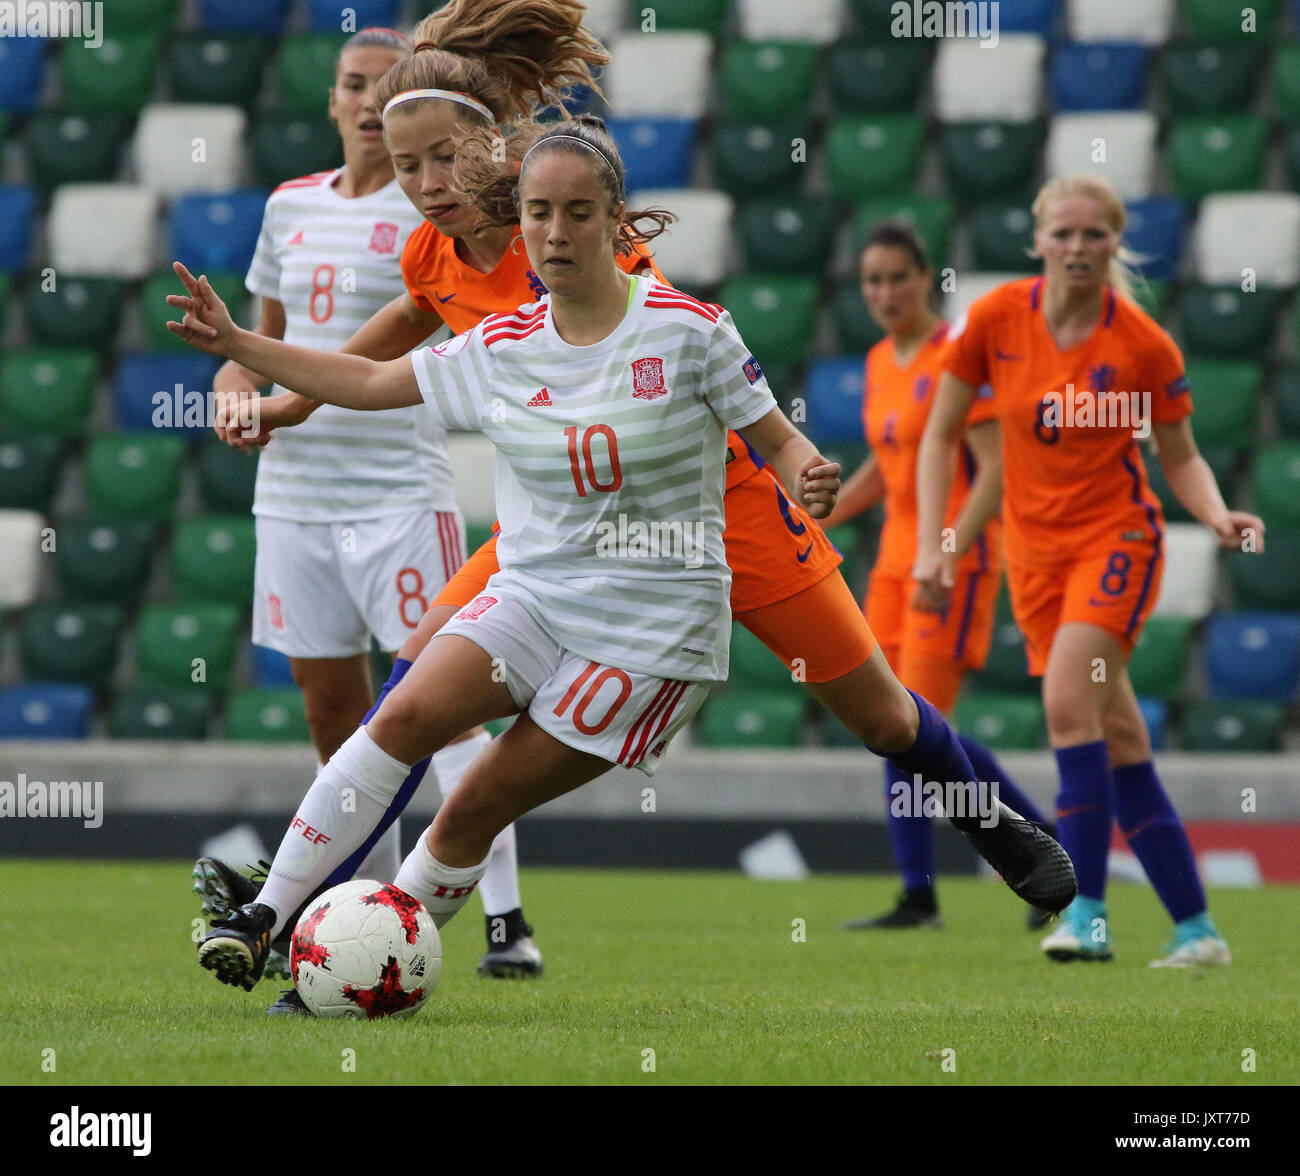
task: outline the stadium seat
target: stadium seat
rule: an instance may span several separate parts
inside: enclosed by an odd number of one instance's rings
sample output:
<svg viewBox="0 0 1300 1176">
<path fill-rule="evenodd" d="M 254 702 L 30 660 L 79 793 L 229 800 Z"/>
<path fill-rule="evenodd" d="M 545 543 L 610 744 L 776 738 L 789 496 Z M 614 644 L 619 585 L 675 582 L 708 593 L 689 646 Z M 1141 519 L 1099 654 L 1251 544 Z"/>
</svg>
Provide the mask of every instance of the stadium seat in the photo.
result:
<svg viewBox="0 0 1300 1176">
<path fill-rule="evenodd" d="M 894 34 L 894 26 L 896 21 L 894 0 L 848 0 L 862 35 L 868 40 L 875 43 L 897 42 L 898 38 Z"/>
<path fill-rule="evenodd" d="M 107 726 L 108 735 L 115 739 L 154 740 L 201 740 L 206 738 L 213 703 L 209 695 L 190 690 L 168 690 L 153 688 L 136 688 L 115 693 Z"/>
<path fill-rule="evenodd" d="M 450 432 L 447 436 L 447 448 L 457 494 L 458 505 L 467 524 L 478 524 L 489 528 L 495 519 L 495 448 L 483 435 L 458 432 Z M 472 544 L 468 549 L 471 553 L 477 547 Z M 479 542 L 486 541 L 486 535 Z"/>
<path fill-rule="evenodd" d="M 175 526 L 171 548 L 172 599 L 179 601 L 242 602 L 253 595 L 253 568 L 256 543 L 252 516 L 201 516 L 184 519 Z"/>
<path fill-rule="evenodd" d="M 652 241 L 649 247 L 658 265 L 672 284 L 682 287 L 714 286 L 726 276 L 729 245 L 729 232 L 733 214 L 733 200 L 723 192 L 704 189 L 647 189 L 633 192 L 629 199 L 629 208 L 666 207 L 679 217 L 666 232 Z"/>
<path fill-rule="evenodd" d="M 153 274 L 146 280 L 139 306 L 139 326 L 147 350 L 155 354 L 171 352 L 193 356 L 195 352 L 179 336 L 167 329 L 167 321 L 178 321 L 179 314 L 166 303 L 166 295 L 183 292 L 183 287 L 174 272 L 169 268 Z M 244 272 L 208 270 L 205 274 L 217 295 L 225 302 L 235 323 L 247 322 L 250 296 L 244 284 Z"/>
<path fill-rule="evenodd" d="M 179 37 L 172 43 L 167 60 L 167 71 L 172 99 L 178 102 L 203 103 L 251 107 L 260 96 L 262 70 L 271 49 L 267 38 L 254 35 L 221 35 L 194 33 Z"/>
<path fill-rule="evenodd" d="M 629 188 L 677 188 L 690 186 L 694 142 L 698 125 L 697 120 L 688 118 L 631 119 L 627 118 L 610 118 L 606 124 L 623 160 L 626 170 L 626 181 Z"/>
<path fill-rule="evenodd" d="M 1254 280 L 1259 286 L 1292 287 L 1300 280 L 1300 194 L 1280 192 L 1255 192 L 1251 193 L 1225 193 L 1207 196 L 1201 206 L 1195 236 L 1198 279 L 1203 282 L 1241 285 L 1245 268 L 1253 271 Z"/>
<path fill-rule="evenodd" d="M 180 0 L 113 0 L 113 23 L 115 28 L 135 30 L 146 29 L 168 29 L 173 25 Z"/>
<path fill-rule="evenodd" d="M 1253 753 L 1278 752 L 1282 747 L 1285 712 L 1283 705 L 1253 700 L 1249 702 L 1221 700 L 1193 705 L 1186 710 L 1181 729 L 1180 743 L 1184 752 Z"/>
<path fill-rule="evenodd" d="M 622 117 L 670 117 L 699 119 L 706 113 L 711 77 L 709 64 L 713 40 L 705 33 L 694 31 L 670 31 L 651 34 L 624 32 L 615 37 L 609 47 L 612 60 L 602 84 L 611 107 Z"/>
<path fill-rule="evenodd" d="M 1168 705 L 1159 699 L 1138 697 L 1139 709 L 1147 729 L 1152 751 L 1164 751 L 1167 745 Z"/>
<path fill-rule="evenodd" d="M 822 270 L 828 262 L 836 226 L 833 203 L 828 197 L 806 198 L 764 198 L 744 204 L 736 217 L 734 227 L 749 269 L 761 272 L 804 274 Z"/>
<path fill-rule="evenodd" d="M 181 467 L 185 452 L 185 442 L 179 437 L 142 435 L 133 436 L 96 436 L 88 444 L 84 468 L 85 492 L 90 511 L 102 514 L 159 520 L 169 520 L 175 511 L 180 485 Z"/>
<path fill-rule="evenodd" d="M 40 103 L 43 89 L 46 48 L 46 41 L 42 38 L 0 38 L 0 109 L 17 113 L 28 113 L 34 111 Z"/>
<path fill-rule="evenodd" d="M 1300 125 L 1300 40 L 1278 45 L 1273 61 L 1271 93 L 1276 114 L 1282 122 L 1291 126 Z"/>
<path fill-rule="evenodd" d="M 224 737 L 233 742 L 311 742 L 305 714 L 305 703 L 301 693 L 295 686 L 232 691 L 228 698 Z"/>
<path fill-rule="evenodd" d="M 769 194 L 787 192 L 797 186 L 805 170 L 795 154 L 795 140 L 808 141 L 807 126 L 802 118 L 767 122 L 728 120 L 716 126 L 712 139 L 712 160 L 716 185 L 733 197 L 744 197 L 756 190 Z"/>
<path fill-rule="evenodd" d="M 33 680 L 84 682 L 99 687 L 108 686 L 116 666 L 123 624 L 122 610 L 114 604 L 36 603 L 23 616 L 20 627 L 21 660 L 24 676 Z"/>
<path fill-rule="evenodd" d="M 804 742 L 806 698 L 798 691 L 784 694 L 733 688 L 724 693 L 715 693 L 705 702 L 692 730 L 695 740 L 701 747 L 798 747 Z"/>
<path fill-rule="evenodd" d="M 832 298 L 832 316 L 840 352 L 866 355 L 867 351 L 882 339 L 885 333 L 868 312 L 859 282 L 855 279 L 844 282 L 836 288 Z"/>
<path fill-rule="evenodd" d="M 748 340 L 761 364 L 804 362 L 813 339 L 818 297 L 818 282 L 810 277 L 777 276 L 769 277 L 747 274 L 727 281 L 720 294 L 719 301 L 731 313 L 741 337 Z"/>
<path fill-rule="evenodd" d="M 1053 118 L 1048 134 L 1044 160 L 1048 178 L 1083 172 L 1094 172 L 1102 175 L 1113 183 L 1124 200 L 1141 200 L 1152 194 L 1156 161 L 1157 120 L 1151 111 L 1090 112 L 1060 114 Z M 1096 157 L 1099 143 L 1104 151 L 1105 159 Z"/>
<path fill-rule="evenodd" d="M 130 128 L 130 115 L 110 112 L 85 112 L 77 113 L 49 110 L 35 113 L 27 122 L 24 138 L 26 156 L 32 180 L 39 187 L 48 190 L 66 183 L 111 181 L 116 173 Z"/>
<path fill-rule="evenodd" d="M 1068 19 L 1068 34 L 1073 41 L 1136 42 L 1151 46 L 1164 45 L 1170 38 L 1174 15 L 1174 0 L 1069 0 Z"/>
<path fill-rule="evenodd" d="M 46 435 L 0 437 L 0 510 L 32 511 L 42 513 L 48 510 L 57 492 L 63 458 L 61 441 L 58 437 Z"/>
<path fill-rule="evenodd" d="M 234 450 L 212 436 L 202 447 L 199 456 L 198 476 L 200 497 L 205 510 L 220 513 L 244 514 L 252 509 L 258 461 L 256 449 Z"/>
<path fill-rule="evenodd" d="M 8 273 L 20 272 L 26 268 L 31 248 L 36 197 L 35 190 L 28 186 L 0 186 L 0 269 Z"/>
<path fill-rule="evenodd" d="M 81 517 L 62 521 L 58 526 L 55 565 L 63 592 L 69 599 L 113 603 L 133 603 L 147 587 L 155 542 L 155 527 L 145 520 Z"/>
<path fill-rule="evenodd" d="M 1278 427 L 1284 439 L 1300 440 L 1300 366 L 1293 365 L 1278 371 L 1275 383 L 1275 402 Z"/>
<path fill-rule="evenodd" d="M 196 273 L 205 270 L 245 271 L 252 259 L 260 229 L 268 193 L 259 189 L 237 191 L 217 196 L 195 195 L 184 197 L 173 206 L 170 219 L 170 238 L 173 257 L 180 260 Z"/>
<path fill-rule="evenodd" d="M 1174 495 L 1165 478 L 1162 465 L 1155 454 L 1149 453 L 1145 457 L 1145 463 L 1151 487 L 1161 502 L 1166 520 L 1171 523 L 1183 524 L 1194 521 L 1187 509 Z M 1207 445 L 1199 451 L 1215 475 L 1216 481 L 1227 498 L 1231 500 L 1236 473 L 1236 466 L 1240 450 L 1231 446 Z"/>
<path fill-rule="evenodd" d="M 1257 512 L 1267 520 L 1292 529 L 1300 529 L 1300 442 L 1282 441 L 1265 447 L 1256 453 L 1252 470 L 1252 485 Z"/>
<path fill-rule="evenodd" d="M 1176 198 L 1159 196 L 1126 202 L 1126 223 L 1123 244 L 1139 256 L 1139 269 L 1148 282 L 1176 279 L 1180 271 L 1185 215 L 1184 205 Z"/>
<path fill-rule="evenodd" d="M 1191 646 L 1191 620 L 1186 618 L 1172 617 L 1151 617 L 1144 627 L 1128 667 L 1130 679 L 1136 694 L 1169 702 L 1180 698 Z"/>
<path fill-rule="evenodd" d="M 1034 226 L 1033 216 L 1028 206 L 1018 203 L 993 203 L 976 208 L 971 216 L 968 229 L 976 269 L 987 271 L 1017 272 L 1021 275 L 1039 270 L 1042 263 L 1028 253 L 1033 248 Z"/>
<path fill-rule="evenodd" d="M 233 665 L 240 610 L 235 604 L 155 604 L 145 604 L 140 614 L 135 643 L 138 685 L 164 687 L 198 687 L 219 692 L 226 686 Z"/>
<path fill-rule="evenodd" d="M 785 42 L 761 42 L 729 41 L 723 50 L 718 76 L 724 111 L 728 117 L 742 119 L 775 119 L 803 115 L 808 109 L 812 96 L 818 65 L 818 52 L 815 46 Z"/>
<path fill-rule="evenodd" d="M 1139 278 L 1132 291 L 1134 302 L 1158 322 L 1163 322 L 1163 316 L 1169 300 L 1169 282 L 1163 279 L 1147 278 Z"/>
<path fill-rule="evenodd" d="M 1266 518 L 1267 530 L 1265 548 L 1262 553 L 1232 553 L 1227 561 L 1238 607 L 1244 609 L 1300 611 L 1300 531 L 1271 526 Z"/>
<path fill-rule="evenodd" d="M 127 354 L 119 358 L 113 396 L 115 414 L 119 428 L 126 432 L 161 432 L 194 441 L 206 438 L 211 419 L 210 396 L 213 378 L 220 363 L 220 359 L 193 352 L 185 354 L 171 352 L 160 354 Z"/>
<path fill-rule="evenodd" d="M 912 226 L 920 236 L 925 244 L 932 268 L 937 272 L 947 265 L 952 224 L 955 212 L 952 200 L 946 196 L 912 196 L 904 199 L 893 198 L 870 201 L 858 205 L 855 210 L 852 225 L 852 238 L 856 261 L 875 227 L 885 221 L 900 221 Z"/>
<path fill-rule="evenodd" d="M 53 683 L 24 683 L 16 686 L 0 689 L 0 739 L 84 739 L 89 736 L 94 707 L 94 692 L 89 686 Z"/>
<path fill-rule="evenodd" d="M 1055 49 L 1050 69 L 1050 89 L 1055 109 L 1060 112 L 1137 110 L 1144 107 L 1147 85 L 1148 48 L 1142 44 L 1104 43 L 1064 43 Z"/>
<path fill-rule="evenodd" d="M 943 126 L 942 155 L 948 191 L 963 202 L 977 203 L 986 199 L 1019 195 L 1026 191 L 1035 174 L 1042 149 L 1044 132 L 1041 122 L 1033 120 L 1024 122 L 953 122 Z"/>
<path fill-rule="evenodd" d="M 762 692 L 785 693 L 796 692 L 800 689 L 792 676 L 792 668 L 787 666 L 755 636 L 742 625 L 733 623 L 730 647 L 730 665 L 728 681 L 732 687 L 749 692 Z"/>
<path fill-rule="evenodd" d="M 0 609 L 21 608 L 32 602 L 37 594 L 41 564 L 44 521 L 40 515 L 28 510 L 2 510 L 0 514 L 0 550 L 5 554 L 0 563 Z"/>
<path fill-rule="evenodd" d="M 286 115 L 325 117 L 328 106 L 328 92 L 331 87 L 339 54 L 348 34 L 334 32 L 297 34 L 285 37 L 281 43 L 275 71 L 281 111 Z"/>
<path fill-rule="evenodd" d="M 120 277 L 130 280 L 142 278 L 154 267 L 157 195 L 147 187 L 131 184 L 103 184 L 64 184 L 55 190 L 48 222 L 51 262 L 60 276 L 81 274 Z"/>
<path fill-rule="evenodd" d="M 154 189 L 166 201 L 193 192 L 215 193 L 232 191 L 239 182 L 243 168 L 242 143 L 247 117 L 238 106 L 186 104 L 150 104 L 141 115 L 134 139 L 134 153 L 140 182 Z"/>
<path fill-rule="evenodd" d="M 295 685 L 290 660 L 287 655 L 277 650 L 264 646 L 250 644 L 250 650 L 255 673 L 256 685 L 263 687 L 286 687 Z"/>
<path fill-rule="evenodd" d="M 1239 38 L 1266 40 L 1276 29 L 1284 0 L 1254 0 L 1249 4 L 1223 3 L 1219 0 L 1184 0 L 1180 7 L 1188 35 L 1196 39 Z M 1250 33 L 1243 30 L 1243 9 L 1248 7 L 1254 16 L 1254 28 Z"/>
<path fill-rule="evenodd" d="M 807 420 L 802 429 L 814 443 L 861 443 L 862 437 L 863 358 L 858 355 L 819 359 L 810 365 L 807 378 Z"/>
<path fill-rule="evenodd" d="M 1264 159 L 1268 135 L 1268 123 L 1263 117 L 1249 114 L 1177 118 L 1172 121 L 1166 152 L 1166 160 L 1174 193 L 1189 201 L 1197 201 L 1213 192 L 1235 190 L 1252 190 L 1262 187 Z"/>
<path fill-rule="evenodd" d="M 402 0 L 307 0 L 307 18 L 309 27 L 314 31 L 335 32 L 343 28 L 343 14 L 351 10 L 351 27 L 358 30 L 372 27 L 397 28 L 401 19 Z M 421 8 L 421 13 L 431 6 L 426 5 Z"/>
<path fill-rule="evenodd" d="M 973 271 L 963 275 L 952 291 L 946 292 L 943 298 L 943 317 L 954 323 L 963 315 L 968 307 L 980 297 L 1007 282 L 1017 280 L 1025 276 L 1023 272 L 987 271 Z"/>
<path fill-rule="evenodd" d="M 1251 102 L 1263 71 L 1264 45 L 1254 40 L 1239 39 L 1235 42 L 1181 44 L 1168 46 L 1161 55 L 1160 68 L 1164 93 L 1171 113 L 1175 115 L 1207 115 L 1247 109 Z"/>
<path fill-rule="evenodd" d="M 1288 180 L 1293 189 L 1300 190 L 1300 126 L 1286 130 L 1283 142 L 1283 158 Z"/>
<path fill-rule="evenodd" d="M 1219 548 L 1214 534 L 1200 524 L 1172 522 L 1166 525 L 1163 544 L 1166 561 L 1160 593 L 1153 616 L 1158 617 L 1183 617 L 1195 621 L 1207 617 L 1212 609 L 1216 579 L 1215 567 Z M 1147 463 L 1148 472 L 1158 468 L 1158 462 L 1151 458 Z"/>
<path fill-rule="evenodd" d="M 12 352 L 0 362 L 0 428 L 15 435 L 47 434 L 60 437 L 76 437 L 85 432 L 92 410 L 97 358 L 93 351 L 71 348 L 39 349 Z"/>
<path fill-rule="evenodd" d="M 1246 360 L 1196 358 L 1187 362 L 1187 375 L 1195 410 L 1191 419 L 1194 434 L 1199 445 L 1206 447 L 1225 445 L 1240 450 L 1250 445 L 1255 437 L 1256 404 L 1262 377 L 1261 366 Z"/>
<path fill-rule="evenodd" d="M 859 112 L 912 112 L 923 89 L 929 62 L 929 50 L 923 42 L 898 40 L 888 45 L 859 42 L 837 44 L 831 51 L 829 66 L 832 109 L 840 114 Z"/>
<path fill-rule="evenodd" d="M 156 29 L 122 32 L 104 36 L 100 45 L 93 49 L 85 41 L 70 40 L 64 43 L 60 56 L 60 72 L 62 104 L 71 111 L 138 113 L 148 101 L 152 90 L 155 61 L 158 55 L 160 35 Z"/>
<path fill-rule="evenodd" d="M 841 34 L 844 19 L 843 0 L 804 0 L 796 6 L 785 0 L 735 0 L 740 36 L 748 40 L 780 40 L 812 42 L 819 45 L 829 44 Z"/>
<path fill-rule="evenodd" d="M 126 292 L 125 283 L 118 279 L 66 277 L 55 281 L 53 289 L 45 289 L 45 282 L 33 282 L 28 285 L 25 308 L 28 331 L 36 343 L 58 346 L 92 348 L 102 351 L 112 348 L 115 342 Z"/>
<path fill-rule="evenodd" d="M 974 121 L 1025 121 L 1040 115 L 1044 42 L 1031 34 L 1009 34 L 1001 38 L 996 51 L 990 51 L 972 40 L 944 40 L 940 43 L 932 73 L 935 113 L 941 122 Z"/>
<path fill-rule="evenodd" d="M 490 523 L 472 522 L 466 522 L 466 542 L 468 554 L 473 554 L 491 538 L 492 531 Z"/>
<path fill-rule="evenodd" d="M 199 0 L 199 27 L 206 30 L 222 30 L 252 32 L 276 35 L 283 30 L 291 5 L 291 0 Z M 357 28 L 364 27 L 358 23 Z"/>
<path fill-rule="evenodd" d="M 272 189 L 289 180 L 318 172 L 334 169 L 343 165 L 342 143 L 336 125 L 325 116 L 269 115 L 259 118 L 253 132 L 252 149 L 257 181 L 265 188 Z"/>
<path fill-rule="evenodd" d="M 998 24 L 1000 33 L 1022 32 L 1035 34 L 1046 39 L 1052 35 L 1057 13 L 1057 0 L 1000 0 L 999 7 Z"/>
<path fill-rule="evenodd" d="M 657 0 L 652 9 L 655 19 L 655 29 L 646 31 L 681 30 L 699 30 L 714 36 L 720 36 L 727 18 L 728 0 Z M 630 12 L 629 25 L 639 22 L 642 6 L 624 3 L 624 8 Z"/>
<path fill-rule="evenodd" d="M 830 191 L 842 200 L 851 201 L 910 193 L 914 187 L 920 164 L 925 122 L 918 116 L 899 114 L 885 114 L 873 116 L 846 116 L 833 119 L 828 130 L 826 152 Z"/>
<path fill-rule="evenodd" d="M 1238 358 L 1265 359 L 1271 348 L 1281 301 L 1279 291 L 1265 288 L 1246 293 L 1237 285 L 1210 286 L 1190 283 L 1182 289 L 1179 302 L 1184 348 L 1191 354 Z"/>
<path fill-rule="evenodd" d="M 954 707 L 953 726 L 994 750 L 1037 750 L 1047 745 L 1045 720 L 1041 700 L 1024 694 L 1006 694 L 967 690 L 962 693 Z"/>
<path fill-rule="evenodd" d="M 1284 613 L 1241 612 L 1215 615 L 1207 626 L 1204 645 L 1207 669 L 1212 695 L 1217 698 L 1254 698 L 1289 704 L 1295 699 L 1300 682 L 1300 616 Z"/>
<path fill-rule="evenodd" d="M 1011 614 L 1004 595 L 1000 600 L 988 656 L 984 666 L 973 678 L 980 694 L 998 693 L 1038 694 L 1040 687 L 1039 681 L 1028 674 L 1024 636 Z"/>
</svg>

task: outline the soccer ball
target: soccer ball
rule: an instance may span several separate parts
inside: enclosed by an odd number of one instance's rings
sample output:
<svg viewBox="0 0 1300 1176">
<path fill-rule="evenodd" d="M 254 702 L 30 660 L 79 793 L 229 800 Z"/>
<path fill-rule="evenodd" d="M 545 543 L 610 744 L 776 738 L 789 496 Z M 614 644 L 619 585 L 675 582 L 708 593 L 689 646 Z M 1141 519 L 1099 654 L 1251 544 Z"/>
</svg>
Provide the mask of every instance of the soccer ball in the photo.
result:
<svg viewBox="0 0 1300 1176">
<path fill-rule="evenodd" d="M 328 890 L 309 906 L 292 934 L 291 969 L 297 991 L 308 1008 L 320 1018 L 406 1016 L 415 1012 L 435 989 L 442 968 L 442 949 L 435 921 L 419 901 L 393 885 L 370 880 L 354 880 Z"/>
</svg>

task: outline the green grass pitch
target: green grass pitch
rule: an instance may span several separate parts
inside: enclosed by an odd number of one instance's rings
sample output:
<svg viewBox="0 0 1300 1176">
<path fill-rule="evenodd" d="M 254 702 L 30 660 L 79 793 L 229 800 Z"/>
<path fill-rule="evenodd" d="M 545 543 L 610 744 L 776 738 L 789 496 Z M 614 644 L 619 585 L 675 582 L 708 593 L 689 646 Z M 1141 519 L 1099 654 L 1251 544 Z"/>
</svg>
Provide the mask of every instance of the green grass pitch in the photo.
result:
<svg viewBox="0 0 1300 1176">
<path fill-rule="evenodd" d="M 481 981 L 473 970 L 483 949 L 482 910 L 477 898 L 445 931 L 443 979 L 431 1002 L 411 1020 L 373 1023 L 265 1017 L 278 985 L 263 981 L 251 995 L 220 985 L 194 962 L 189 864 L 8 861 L 0 864 L 0 961 L 0 1073 L 17 1085 L 374 1084 L 1096 1084 L 1285 1085 L 1300 1082 L 1300 1034 L 1294 1006 L 1300 979 L 1300 888 L 1213 892 L 1210 907 L 1234 950 L 1234 966 L 1208 973 L 1148 970 L 1169 932 L 1162 910 L 1146 887 L 1116 884 L 1110 894 L 1115 963 L 1058 965 L 1042 959 L 1019 902 L 995 881 L 940 880 L 945 930 L 865 933 L 839 930 L 842 919 L 885 910 L 895 891 L 892 879 L 821 876 L 802 883 L 755 882 L 736 874 L 524 870 L 525 909 L 546 957 L 547 974 L 538 982 Z M 1242 1071 L 1246 1050 L 1254 1051 L 1254 1073 Z"/>
</svg>

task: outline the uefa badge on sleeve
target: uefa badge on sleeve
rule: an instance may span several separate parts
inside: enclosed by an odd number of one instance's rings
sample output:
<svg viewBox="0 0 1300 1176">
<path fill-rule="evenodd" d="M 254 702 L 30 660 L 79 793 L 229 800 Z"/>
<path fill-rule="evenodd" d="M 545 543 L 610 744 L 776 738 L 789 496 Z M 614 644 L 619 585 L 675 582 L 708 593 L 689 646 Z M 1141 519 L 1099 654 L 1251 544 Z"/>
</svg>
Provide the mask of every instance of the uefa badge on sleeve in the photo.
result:
<svg viewBox="0 0 1300 1176">
<path fill-rule="evenodd" d="M 758 380 L 763 378 L 763 372 L 756 358 L 751 354 L 746 360 L 743 366 L 743 371 L 748 381 L 751 385 L 756 384 Z"/>
<path fill-rule="evenodd" d="M 657 357 L 644 357 L 631 362 L 634 389 L 632 394 L 634 399 L 653 400 L 670 393 L 664 383 L 663 360 Z"/>
</svg>

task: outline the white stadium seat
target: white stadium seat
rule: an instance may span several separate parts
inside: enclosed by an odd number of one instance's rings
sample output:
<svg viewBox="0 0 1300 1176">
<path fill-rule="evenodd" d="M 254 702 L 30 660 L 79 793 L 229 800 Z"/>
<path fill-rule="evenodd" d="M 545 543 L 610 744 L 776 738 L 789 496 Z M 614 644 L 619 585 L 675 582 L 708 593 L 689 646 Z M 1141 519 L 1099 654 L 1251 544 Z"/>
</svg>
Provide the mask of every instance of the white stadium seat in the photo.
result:
<svg viewBox="0 0 1300 1176">
<path fill-rule="evenodd" d="M 607 42 L 624 27 L 624 19 L 627 6 L 624 0 L 585 0 L 586 11 L 583 18 L 583 24 L 597 39 Z"/>
<path fill-rule="evenodd" d="M 1023 273 L 1007 272 L 980 272 L 958 273 L 955 290 L 945 295 L 942 315 L 954 325 L 974 301 L 1001 285 L 1029 276 Z"/>
<path fill-rule="evenodd" d="M 799 0 L 798 4 L 786 0 L 737 0 L 740 35 L 746 41 L 800 41 L 827 45 L 841 36 L 845 20 L 843 0 Z"/>
<path fill-rule="evenodd" d="M 219 105 L 173 104 L 151 104 L 142 111 L 134 140 L 134 152 L 139 182 L 155 189 L 166 200 L 191 192 L 226 192 L 239 186 L 243 166 L 242 143 L 247 117 L 238 107 Z"/>
<path fill-rule="evenodd" d="M 1179 617 L 1199 620 L 1209 615 L 1213 607 L 1216 584 L 1218 541 L 1208 528 L 1196 523 L 1167 523 L 1164 545 L 1166 560 L 1161 589 L 1154 612 L 1156 616 Z M 1151 462 L 1159 460 L 1153 455 L 1144 453 L 1144 461 Z"/>
<path fill-rule="evenodd" d="M 632 211 L 662 206 L 678 216 L 664 234 L 654 239 L 648 247 L 665 276 L 673 283 L 711 285 L 721 281 L 727 274 L 730 226 L 734 208 L 731 198 L 722 192 L 698 189 L 658 189 L 638 191 L 629 196 L 628 206 Z"/>
<path fill-rule="evenodd" d="M 489 524 L 495 520 L 495 450 L 493 444 L 479 433 L 447 432 L 446 442 L 453 472 L 457 501 L 467 524 Z"/>
<path fill-rule="evenodd" d="M 942 122 L 975 121 L 981 120 L 1019 122 L 1035 118 L 1041 110 L 1045 45 L 1042 39 L 1032 34 L 1008 34 L 1001 38 L 996 48 L 985 48 L 976 40 L 945 40 L 940 43 L 933 71 L 934 102 L 936 115 Z"/>
<path fill-rule="evenodd" d="M 1292 287 L 1300 280 L 1300 195 L 1282 192 L 1216 193 L 1205 198 L 1201 205 L 1195 240 L 1197 278 L 1208 284 L 1240 284 L 1246 267 L 1255 270 L 1255 282 L 1261 286 Z"/>
<path fill-rule="evenodd" d="M 39 580 L 40 554 L 40 536 L 44 523 L 41 515 L 30 511 L 0 510 L 0 551 L 4 551 L 4 558 L 0 562 L 0 608 L 23 608 L 35 599 Z"/>
<path fill-rule="evenodd" d="M 1058 114 L 1052 118 L 1045 151 L 1045 166 L 1048 179 L 1081 171 L 1100 174 L 1112 181 L 1125 201 L 1144 199 L 1152 194 L 1156 161 L 1155 145 L 1158 127 L 1156 117 L 1148 111 L 1124 111 L 1120 112 L 1085 112 Z"/>
<path fill-rule="evenodd" d="M 1139 42 L 1150 46 L 1163 45 L 1171 37 L 1174 11 L 1173 0 L 1069 0 L 1069 36 L 1071 40 L 1085 42 Z"/>
<path fill-rule="evenodd" d="M 130 184 L 64 184 L 55 189 L 48 225 L 51 261 L 57 272 L 70 275 L 85 274 L 133 279 L 147 276 L 155 267 L 157 195 L 149 188 Z"/>
<path fill-rule="evenodd" d="M 610 43 L 611 62 L 606 68 L 606 80 L 601 83 L 615 116 L 699 118 L 705 114 L 711 83 L 710 60 L 714 43 L 707 33 L 694 31 L 668 31 L 649 34 L 630 32 L 618 35 Z"/>
</svg>

